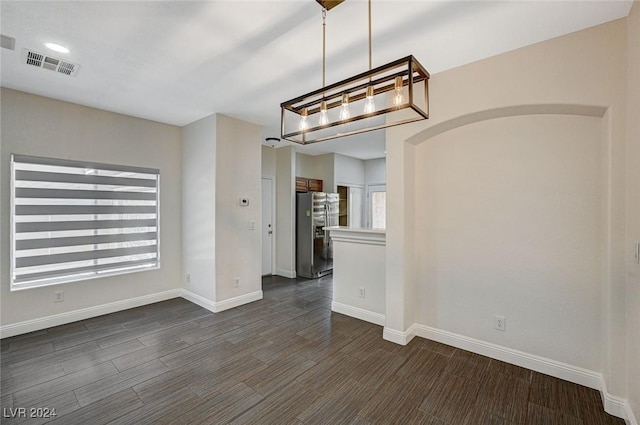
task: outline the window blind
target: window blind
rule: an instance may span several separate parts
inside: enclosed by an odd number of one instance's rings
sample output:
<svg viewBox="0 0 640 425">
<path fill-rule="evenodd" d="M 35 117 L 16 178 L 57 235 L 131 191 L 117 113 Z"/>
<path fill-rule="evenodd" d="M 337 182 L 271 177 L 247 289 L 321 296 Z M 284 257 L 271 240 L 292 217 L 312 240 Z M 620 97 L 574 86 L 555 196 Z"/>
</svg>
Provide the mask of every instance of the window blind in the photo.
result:
<svg viewBox="0 0 640 425">
<path fill-rule="evenodd" d="M 146 168 L 37 157 L 13 154 L 11 160 L 12 171 L 11 258 L 11 290 L 21 289 L 157 268 L 160 264 L 159 237 L 159 170 Z"/>
</svg>

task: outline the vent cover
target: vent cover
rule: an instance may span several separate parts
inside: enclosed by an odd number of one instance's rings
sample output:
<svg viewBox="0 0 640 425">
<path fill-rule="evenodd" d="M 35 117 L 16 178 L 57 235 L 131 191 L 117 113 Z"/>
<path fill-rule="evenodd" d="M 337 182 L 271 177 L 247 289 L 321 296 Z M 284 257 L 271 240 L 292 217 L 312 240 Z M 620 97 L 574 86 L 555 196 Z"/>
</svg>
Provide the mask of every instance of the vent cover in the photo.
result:
<svg viewBox="0 0 640 425">
<path fill-rule="evenodd" d="M 23 63 L 45 69 L 60 73 L 65 75 L 72 76 L 76 73 L 79 68 L 79 65 L 65 61 L 61 59 L 39 53 L 28 49 L 24 49 L 23 59 Z"/>
<path fill-rule="evenodd" d="M 15 44 L 15 38 L 2 34 L 0 34 L 1 47 L 6 49 L 13 50 L 14 50 Z"/>
</svg>

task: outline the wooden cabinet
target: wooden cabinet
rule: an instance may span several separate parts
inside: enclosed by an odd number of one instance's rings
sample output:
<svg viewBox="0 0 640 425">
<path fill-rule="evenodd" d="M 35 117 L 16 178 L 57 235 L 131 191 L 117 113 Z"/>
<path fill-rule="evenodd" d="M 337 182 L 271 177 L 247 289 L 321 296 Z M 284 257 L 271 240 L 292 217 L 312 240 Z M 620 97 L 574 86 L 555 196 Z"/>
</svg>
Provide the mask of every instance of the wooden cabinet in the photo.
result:
<svg viewBox="0 0 640 425">
<path fill-rule="evenodd" d="M 323 192 L 323 181 L 319 179 L 313 179 L 301 177 L 296 177 L 296 192 Z"/>
<path fill-rule="evenodd" d="M 308 190 L 308 179 L 299 177 L 296 177 L 296 192 L 307 192 Z"/>
<path fill-rule="evenodd" d="M 323 181 L 318 179 L 308 179 L 308 191 L 313 192 L 322 192 L 323 190 Z"/>
</svg>

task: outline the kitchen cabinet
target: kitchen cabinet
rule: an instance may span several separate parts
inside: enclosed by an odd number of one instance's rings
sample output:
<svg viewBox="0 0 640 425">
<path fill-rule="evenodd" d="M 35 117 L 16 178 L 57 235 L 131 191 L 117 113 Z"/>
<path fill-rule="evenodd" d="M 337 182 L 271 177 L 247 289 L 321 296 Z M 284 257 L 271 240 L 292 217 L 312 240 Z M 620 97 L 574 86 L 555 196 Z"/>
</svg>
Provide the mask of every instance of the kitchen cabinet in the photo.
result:
<svg viewBox="0 0 640 425">
<path fill-rule="evenodd" d="M 308 191 L 313 192 L 323 192 L 323 181 L 318 179 L 308 179 Z"/>
<path fill-rule="evenodd" d="M 323 180 L 318 179 L 314 179 L 302 177 L 296 177 L 296 192 L 323 192 Z"/>
<path fill-rule="evenodd" d="M 308 179 L 300 177 L 296 177 L 296 192 L 307 192 L 308 190 Z"/>
</svg>

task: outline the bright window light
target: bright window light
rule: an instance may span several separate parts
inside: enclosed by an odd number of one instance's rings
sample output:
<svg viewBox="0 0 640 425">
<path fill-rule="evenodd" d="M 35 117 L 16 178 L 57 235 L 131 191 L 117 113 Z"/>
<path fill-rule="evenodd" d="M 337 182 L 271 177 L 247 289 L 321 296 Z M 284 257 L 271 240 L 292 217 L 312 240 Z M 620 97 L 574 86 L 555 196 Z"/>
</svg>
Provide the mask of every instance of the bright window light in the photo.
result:
<svg viewBox="0 0 640 425">
<path fill-rule="evenodd" d="M 159 170 L 139 167 L 27 156 L 14 154 L 11 158 L 12 175 L 11 190 L 11 291 L 96 278 L 106 276 L 160 268 Z"/>
</svg>

